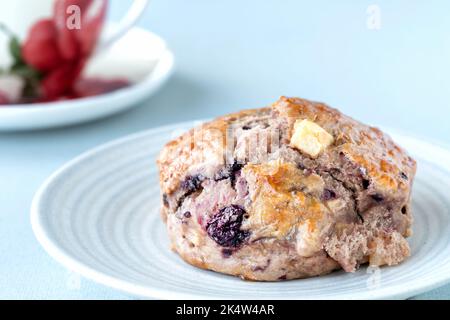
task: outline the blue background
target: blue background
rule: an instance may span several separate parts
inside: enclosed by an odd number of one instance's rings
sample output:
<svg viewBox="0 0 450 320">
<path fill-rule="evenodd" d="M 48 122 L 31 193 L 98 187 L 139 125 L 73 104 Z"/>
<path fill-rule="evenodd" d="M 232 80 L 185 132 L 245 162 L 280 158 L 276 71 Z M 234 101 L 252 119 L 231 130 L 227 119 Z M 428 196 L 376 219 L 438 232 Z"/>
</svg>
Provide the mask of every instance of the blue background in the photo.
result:
<svg viewBox="0 0 450 320">
<path fill-rule="evenodd" d="M 140 107 L 124 114 L 87 124 L 61 129 L 26 133 L 0 134 L 0 298 L 21 299 L 127 299 L 125 295 L 70 274 L 46 254 L 34 238 L 29 221 L 29 208 L 33 194 L 46 177 L 67 161 L 90 148 L 124 135 L 167 123 L 210 117 L 244 108 L 260 107 L 269 104 L 282 95 L 298 96 L 323 101 L 364 122 L 398 128 L 424 138 L 450 144 L 449 108 L 450 68 L 450 3 L 446 1 L 414 1 L 410 0 L 372 1 L 290 1 L 232 0 L 222 1 L 200 0 L 154 0 L 140 25 L 164 37 L 177 56 L 177 69 L 172 79 L 162 90 Z M 381 30 L 367 29 L 367 7 L 375 3 L 381 9 Z M 117 21 L 131 1 L 112 0 L 111 19 Z M 450 285 L 420 296 L 418 298 L 450 298 Z"/>
</svg>

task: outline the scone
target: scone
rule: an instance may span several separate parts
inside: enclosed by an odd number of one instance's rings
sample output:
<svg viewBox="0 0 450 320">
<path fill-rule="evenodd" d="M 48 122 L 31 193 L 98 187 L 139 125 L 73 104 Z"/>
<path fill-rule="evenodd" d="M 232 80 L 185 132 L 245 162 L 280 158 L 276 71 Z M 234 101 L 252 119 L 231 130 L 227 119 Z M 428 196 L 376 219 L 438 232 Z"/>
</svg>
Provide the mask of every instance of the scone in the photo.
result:
<svg viewBox="0 0 450 320">
<path fill-rule="evenodd" d="M 158 160 L 162 198 L 162 216 L 166 222 L 173 249 L 187 262 L 198 267 L 253 280 L 274 281 L 323 275 L 340 268 L 352 273 L 364 262 L 374 266 L 399 264 L 410 255 L 410 248 L 405 238 L 411 234 L 412 217 L 410 203 L 410 193 L 416 169 L 416 162 L 386 135 L 378 129 L 360 123 L 323 104 L 296 98 L 283 97 L 269 108 L 244 111 L 219 118 L 192 130 L 166 145 Z"/>
</svg>

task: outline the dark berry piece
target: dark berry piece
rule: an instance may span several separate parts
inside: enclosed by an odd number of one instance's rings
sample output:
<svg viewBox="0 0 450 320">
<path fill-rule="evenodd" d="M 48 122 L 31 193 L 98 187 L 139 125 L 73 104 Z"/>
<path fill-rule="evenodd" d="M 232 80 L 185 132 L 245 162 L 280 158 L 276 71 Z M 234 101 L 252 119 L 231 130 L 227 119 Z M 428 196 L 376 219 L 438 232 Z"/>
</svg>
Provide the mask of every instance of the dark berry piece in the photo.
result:
<svg viewBox="0 0 450 320">
<path fill-rule="evenodd" d="M 401 210 L 402 214 L 406 215 L 407 213 L 407 208 L 405 205 L 404 208 L 403 206 Z"/>
<path fill-rule="evenodd" d="M 224 258 L 228 258 L 232 256 L 231 255 L 233 254 L 233 251 L 230 249 L 223 249 L 222 251 L 222 255 Z"/>
<path fill-rule="evenodd" d="M 236 161 L 231 165 L 231 172 L 234 173 L 238 172 L 239 171 L 243 168 L 243 164 L 241 164 Z"/>
<path fill-rule="evenodd" d="M 366 190 L 368 189 L 370 185 L 370 181 L 366 179 L 363 179 L 362 182 L 363 189 Z"/>
<path fill-rule="evenodd" d="M 191 212 L 188 211 L 183 214 L 185 218 L 191 218 L 192 214 L 191 216 Z"/>
<path fill-rule="evenodd" d="M 252 128 L 248 125 L 244 125 L 242 128 L 242 130 L 246 131 L 251 129 Z"/>
<path fill-rule="evenodd" d="M 337 195 L 336 194 L 333 190 L 328 189 L 324 189 L 322 196 L 323 201 L 329 201 L 335 199 L 336 199 Z"/>
<path fill-rule="evenodd" d="M 278 280 L 287 280 L 287 275 L 284 275 L 280 277 L 279 276 Z"/>
<path fill-rule="evenodd" d="M 236 161 L 232 164 L 228 165 L 217 173 L 215 177 L 215 181 L 220 181 L 228 179 L 232 180 L 231 181 L 232 186 L 234 186 L 236 178 L 236 175 L 243 167 L 244 166 Z"/>
<path fill-rule="evenodd" d="M 407 180 L 408 180 L 408 176 L 403 172 L 401 172 L 400 175 L 402 179 Z"/>
<path fill-rule="evenodd" d="M 250 233 L 240 229 L 243 221 L 243 218 L 246 212 L 242 207 L 235 205 L 231 205 L 222 209 L 211 218 L 207 224 L 206 230 L 211 239 L 212 239 L 218 244 L 224 247 L 237 247 L 240 245 L 249 237 Z"/>
<path fill-rule="evenodd" d="M 163 204 L 165 207 L 169 207 L 169 204 L 168 195 L 164 193 L 162 197 L 163 203 Z"/>
<path fill-rule="evenodd" d="M 196 175 L 194 176 L 189 176 L 182 182 L 181 186 L 188 194 L 197 191 L 201 186 L 202 181 L 203 183 L 204 177 L 200 175 Z"/>
<path fill-rule="evenodd" d="M 378 194 L 373 194 L 375 195 L 371 195 L 372 199 L 376 202 L 379 203 L 384 201 L 384 200 L 383 196 L 382 196 Z"/>
<path fill-rule="evenodd" d="M 220 181 L 228 179 L 230 175 L 228 170 L 225 168 L 216 173 L 216 174 L 214 178 L 215 182 Z"/>
</svg>

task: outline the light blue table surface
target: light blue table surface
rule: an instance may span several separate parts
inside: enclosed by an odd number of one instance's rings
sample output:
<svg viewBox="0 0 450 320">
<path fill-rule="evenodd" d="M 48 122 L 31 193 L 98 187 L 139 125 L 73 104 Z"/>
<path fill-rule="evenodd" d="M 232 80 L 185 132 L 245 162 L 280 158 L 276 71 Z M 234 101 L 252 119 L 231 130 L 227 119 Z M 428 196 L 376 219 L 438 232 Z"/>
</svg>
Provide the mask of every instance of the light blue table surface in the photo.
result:
<svg viewBox="0 0 450 320">
<path fill-rule="evenodd" d="M 29 221 L 29 209 L 33 194 L 46 177 L 66 162 L 81 153 L 100 144 L 125 135 L 168 123 L 213 116 L 243 108 L 261 107 L 272 102 L 282 95 L 299 96 L 324 101 L 365 122 L 397 128 L 434 140 L 450 143 L 449 109 L 450 105 L 450 3 L 446 1 L 364 1 L 302 1 L 232 0 L 222 1 L 200 0 L 154 0 L 140 24 L 164 37 L 176 55 L 177 67 L 174 76 L 162 90 L 138 108 L 126 113 L 91 123 L 62 129 L 23 133 L 0 134 L 0 298 L 19 299 L 129 299 L 126 295 L 71 274 L 47 255 L 34 238 Z M 367 8 L 375 3 L 381 11 L 381 27 L 378 31 L 367 27 Z M 450 285 L 421 295 L 417 298 L 450 298 Z M 112 0 L 111 19 L 118 19 L 130 1 Z"/>
</svg>

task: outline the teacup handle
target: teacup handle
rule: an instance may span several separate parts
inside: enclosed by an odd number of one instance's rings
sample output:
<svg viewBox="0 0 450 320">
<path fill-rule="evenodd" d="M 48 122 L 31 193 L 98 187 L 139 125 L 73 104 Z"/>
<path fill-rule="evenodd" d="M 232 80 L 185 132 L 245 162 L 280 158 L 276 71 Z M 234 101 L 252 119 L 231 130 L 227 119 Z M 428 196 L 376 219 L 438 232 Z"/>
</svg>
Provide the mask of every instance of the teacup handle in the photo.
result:
<svg viewBox="0 0 450 320">
<path fill-rule="evenodd" d="M 148 0 L 134 0 L 130 8 L 124 18 L 120 21 L 118 25 L 111 30 L 102 34 L 100 38 L 96 49 L 97 53 L 109 47 L 123 36 L 135 25 L 138 20 L 142 15 L 147 7 L 150 1 Z"/>
</svg>

